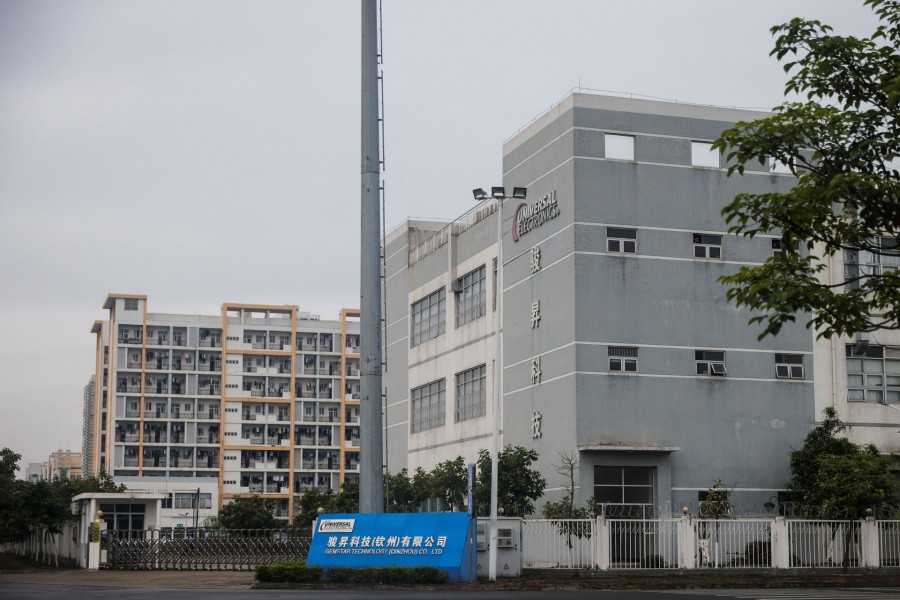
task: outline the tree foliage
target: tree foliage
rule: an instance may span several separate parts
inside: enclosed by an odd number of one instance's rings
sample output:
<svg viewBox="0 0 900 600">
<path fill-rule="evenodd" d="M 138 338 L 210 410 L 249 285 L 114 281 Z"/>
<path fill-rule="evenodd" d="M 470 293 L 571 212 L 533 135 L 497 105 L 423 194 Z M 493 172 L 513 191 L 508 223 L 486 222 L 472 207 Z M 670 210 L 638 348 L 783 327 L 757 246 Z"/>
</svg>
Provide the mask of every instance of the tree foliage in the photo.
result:
<svg viewBox="0 0 900 600">
<path fill-rule="evenodd" d="M 876 508 L 884 505 L 893 506 L 896 502 L 896 485 L 890 473 L 892 461 L 889 456 L 881 456 L 873 445 L 858 445 L 841 435 L 847 429 L 831 406 L 823 410 L 824 420 L 808 433 L 801 448 L 791 453 L 790 460 L 791 479 L 789 484 L 794 500 L 801 503 L 807 513 L 814 510 L 828 516 L 838 516 L 856 518 L 865 516 L 867 508 Z"/>
<path fill-rule="evenodd" d="M 91 477 L 77 480 L 64 479 L 44 480 L 32 482 L 15 479 L 21 456 L 8 448 L 3 448 L 0 452 L 0 543 L 22 541 L 30 531 L 39 530 L 46 534 L 55 535 L 61 532 L 64 525 L 75 520 L 77 516 L 71 513 L 71 504 L 73 497 L 79 494 L 91 492 L 125 492 L 127 487 L 120 484 L 116 484 L 108 474 L 102 472 L 98 478 Z"/>
<path fill-rule="evenodd" d="M 546 486 L 546 481 L 537 469 L 531 467 L 538 459 L 537 451 L 519 446 L 508 445 L 499 453 L 498 468 L 498 508 L 503 508 L 506 515 L 523 517 L 534 513 L 534 502 L 541 497 Z M 488 450 L 479 450 L 477 462 L 478 476 L 475 491 L 475 501 L 480 513 L 486 513 L 490 503 L 490 487 L 492 462 Z"/>
<path fill-rule="evenodd" d="M 785 92 L 800 98 L 777 106 L 771 116 L 751 122 L 742 122 L 724 132 L 714 144 L 730 161 L 729 174 L 744 172 L 746 165 L 773 159 L 788 167 L 797 180 L 790 191 L 739 195 L 722 210 L 731 232 L 751 237 L 760 234 L 780 236 L 782 251 L 759 266 L 745 266 L 720 280 L 729 286 L 727 298 L 756 312 L 750 322 L 765 325 L 760 337 L 777 334 L 785 323 L 794 322 L 798 313 L 809 315 L 808 325 L 824 337 L 900 326 L 900 270 L 861 267 L 848 273 L 847 282 L 830 283 L 821 277 L 836 255 L 846 257 L 846 262 L 863 265 L 884 262 L 896 265 L 900 236 L 900 174 L 895 163 L 900 147 L 900 3 L 895 0 L 865 0 L 882 21 L 870 38 L 833 35 L 831 27 L 818 21 L 797 18 L 771 29 L 776 38 L 772 54 L 784 63 L 785 72 L 791 74 Z"/>
<path fill-rule="evenodd" d="M 701 518 L 714 519 L 720 519 L 732 516 L 732 503 L 730 499 L 730 495 L 733 488 L 729 488 L 718 478 L 713 481 L 713 486 L 708 489 L 703 499 L 699 505 L 699 514 Z"/>
<path fill-rule="evenodd" d="M 253 495 L 248 497 L 242 496 L 236 496 L 228 503 L 223 506 L 218 515 L 218 526 L 227 529 L 272 529 L 279 526 L 274 514 L 275 506 L 274 500 Z"/>
</svg>

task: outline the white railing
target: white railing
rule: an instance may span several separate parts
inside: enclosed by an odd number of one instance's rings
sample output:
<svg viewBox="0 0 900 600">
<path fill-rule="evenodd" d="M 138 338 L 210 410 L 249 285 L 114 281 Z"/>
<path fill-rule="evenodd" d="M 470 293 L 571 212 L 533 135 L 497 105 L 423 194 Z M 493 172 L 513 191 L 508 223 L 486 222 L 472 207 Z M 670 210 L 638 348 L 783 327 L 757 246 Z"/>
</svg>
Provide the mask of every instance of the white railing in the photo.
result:
<svg viewBox="0 0 900 600">
<path fill-rule="evenodd" d="M 863 567 L 870 568 L 900 566 L 900 521 L 850 520 L 808 520 L 772 518 L 699 519 L 687 516 L 680 518 L 658 519 L 622 519 L 524 520 L 522 524 L 522 564 L 524 568 L 594 568 L 603 570 L 656 569 L 700 569 L 733 568 L 776 569 Z"/>
<path fill-rule="evenodd" d="M 693 524 L 697 554 L 695 563 L 698 568 L 772 568 L 771 535 L 771 520 L 753 520 L 749 519 L 733 520 L 696 520 Z"/>
<path fill-rule="evenodd" d="M 523 520 L 522 530 L 523 568 L 550 568 L 585 569 L 592 568 L 595 564 L 592 541 L 594 521 L 590 519 L 560 520 L 541 520 Z"/>
<path fill-rule="evenodd" d="M 856 521 L 788 521 L 790 544 L 790 564 L 791 568 L 804 567 L 842 567 L 845 563 L 849 566 L 861 566 L 861 547 L 860 522 Z"/>
<path fill-rule="evenodd" d="M 684 562 L 679 554 L 678 535 L 679 520 L 675 519 L 641 520 L 632 519 L 606 520 L 605 524 L 608 529 L 607 540 L 609 568 L 618 569 L 653 569 L 682 567 Z"/>
<path fill-rule="evenodd" d="M 879 545 L 880 566 L 900 566 L 900 521 L 878 521 Z"/>
</svg>

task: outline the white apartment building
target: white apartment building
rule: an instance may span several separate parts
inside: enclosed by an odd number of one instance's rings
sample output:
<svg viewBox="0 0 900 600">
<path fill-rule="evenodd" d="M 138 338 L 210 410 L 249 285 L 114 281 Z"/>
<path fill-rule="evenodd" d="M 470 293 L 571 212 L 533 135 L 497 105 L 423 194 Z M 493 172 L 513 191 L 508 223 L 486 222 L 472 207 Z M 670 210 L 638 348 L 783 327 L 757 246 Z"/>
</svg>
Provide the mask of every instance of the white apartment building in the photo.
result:
<svg viewBox="0 0 900 600">
<path fill-rule="evenodd" d="M 324 321 L 295 307 L 231 303 L 223 304 L 220 315 L 211 316 L 149 313 L 144 295 L 109 294 L 104 304 L 109 319 L 93 323 L 97 340 L 93 414 L 99 416 L 88 425 L 94 474 L 103 469 L 130 488 L 171 492 L 170 501 L 162 503 L 170 521 L 185 522 L 196 498 L 207 515 L 235 496 L 255 494 L 275 500 L 279 518 L 291 518 L 295 496 L 310 488 L 337 490 L 344 481 L 359 477 L 359 310 L 343 308 L 337 321 Z"/>
</svg>

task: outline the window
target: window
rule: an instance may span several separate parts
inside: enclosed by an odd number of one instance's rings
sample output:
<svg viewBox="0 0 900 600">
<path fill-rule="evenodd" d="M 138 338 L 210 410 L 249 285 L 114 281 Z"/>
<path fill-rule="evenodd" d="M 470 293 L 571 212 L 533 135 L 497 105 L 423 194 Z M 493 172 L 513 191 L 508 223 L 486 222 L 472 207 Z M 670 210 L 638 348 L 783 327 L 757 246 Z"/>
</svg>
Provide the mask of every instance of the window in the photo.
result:
<svg viewBox="0 0 900 600">
<path fill-rule="evenodd" d="M 696 373 L 702 375 L 721 376 L 725 376 L 727 373 L 725 366 L 725 361 L 724 352 L 720 351 L 707 351 L 695 350 L 696 369 Z"/>
<path fill-rule="evenodd" d="M 463 421 L 485 416 L 486 408 L 486 365 L 481 366 L 456 374 L 456 422 Z"/>
<path fill-rule="evenodd" d="M 694 258 L 720 259 L 722 256 L 722 235 L 710 235 L 693 233 Z"/>
<path fill-rule="evenodd" d="M 876 346 L 871 345 L 864 348 L 856 348 L 849 343 L 846 347 L 846 354 L 848 401 L 854 401 L 900 403 L 900 348 Z"/>
<path fill-rule="evenodd" d="M 134 299 L 126 298 L 124 301 L 124 310 L 133 311 L 138 311 L 138 300 Z"/>
<path fill-rule="evenodd" d="M 803 356 L 798 354 L 775 354 L 775 358 L 776 378 L 804 379 Z"/>
<path fill-rule="evenodd" d="M 655 471 L 654 467 L 594 466 L 594 497 L 596 501 L 604 506 L 604 512 L 605 516 L 647 517 L 652 518 L 655 501 L 655 492 L 654 487 Z M 630 510 L 622 513 L 622 505 L 629 505 Z"/>
<path fill-rule="evenodd" d="M 634 161 L 634 136 L 611 134 L 607 133 L 605 136 L 605 154 L 606 158 Z"/>
<path fill-rule="evenodd" d="M 637 231 L 633 229 L 607 227 L 607 251 L 618 253 L 636 253 L 636 237 Z"/>
<path fill-rule="evenodd" d="M 719 168 L 719 153 L 712 148 L 712 144 L 707 142 L 697 142 L 695 141 L 691 143 L 691 164 L 694 166 Z"/>
<path fill-rule="evenodd" d="M 769 170 L 771 173 L 788 174 L 793 174 L 789 165 L 781 162 L 773 158 L 769 158 Z"/>
<path fill-rule="evenodd" d="M 474 320 L 484 315 L 486 311 L 486 269 L 484 265 L 457 280 L 457 288 L 455 292 L 456 300 L 456 326 L 458 327 Z"/>
<path fill-rule="evenodd" d="M 445 422 L 445 379 L 439 380 L 411 390 L 411 408 L 412 414 L 410 424 L 412 433 L 423 431 L 443 426 Z"/>
<path fill-rule="evenodd" d="M 608 346 L 609 366 L 609 372 L 622 372 L 631 373 L 638 372 L 638 348 L 634 347 L 620 347 Z"/>
<path fill-rule="evenodd" d="M 860 278 L 864 279 L 870 276 L 877 276 L 900 268 L 900 251 L 898 251 L 898 239 L 893 237 L 877 237 L 872 244 L 874 251 L 864 250 L 844 250 L 844 273 L 845 279 L 848 283 L 847 287 L 854 288 L 858 287 Z"/>
<path fill-rule="evenodd" d="M 442 288 L 410 306 L 412 317 L 411 322 L 411 347 L 435 338 L 444 333 L 445 329 L 445 289 Z"/>
</svg>

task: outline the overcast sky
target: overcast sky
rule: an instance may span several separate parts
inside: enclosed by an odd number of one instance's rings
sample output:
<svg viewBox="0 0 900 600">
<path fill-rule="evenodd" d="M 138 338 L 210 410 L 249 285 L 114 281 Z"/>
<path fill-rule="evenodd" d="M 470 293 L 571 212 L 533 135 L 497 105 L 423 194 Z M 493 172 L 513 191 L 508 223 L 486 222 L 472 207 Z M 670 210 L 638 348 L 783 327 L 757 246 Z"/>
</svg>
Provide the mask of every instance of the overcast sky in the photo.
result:
<svg viewBox="0 0 900 600">
<path fill-rule="evenodd" d="M 200 0 L 91 1 L 0 0 L 0 379 L 0 443 L 22 454 L 24 463 L 45 460 L 54 448 L 81 449 L 82 390 L 94 368 L 93 320 L 106 317 L 101 305 L 108 292 L 148 294 L 150 311 L 217 314 L 223 302 L 294 304 L 328 319 L 359 302 L 360 104 L 360 2 L 356 0 Z M 703 104 L 769 108 L 781 102 L 785 75 L 770 53 L 770 27 L 796 16 L 821 19 L 841 33 L 867 35 L 877 22 L 861 0 L 652 1 L 648 0 L 383 0 L 383 40 L 385 82 L 387 226 L 390 231 L 408 216 L 453 218 L 472 206 L 471 188 L 501 183 L 501 143 L 577 86 Z"/>
</svg>

